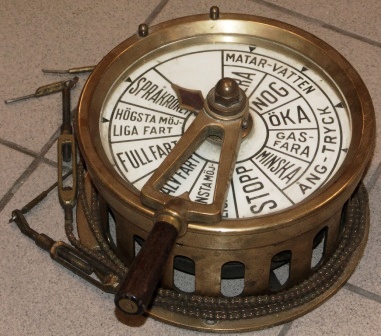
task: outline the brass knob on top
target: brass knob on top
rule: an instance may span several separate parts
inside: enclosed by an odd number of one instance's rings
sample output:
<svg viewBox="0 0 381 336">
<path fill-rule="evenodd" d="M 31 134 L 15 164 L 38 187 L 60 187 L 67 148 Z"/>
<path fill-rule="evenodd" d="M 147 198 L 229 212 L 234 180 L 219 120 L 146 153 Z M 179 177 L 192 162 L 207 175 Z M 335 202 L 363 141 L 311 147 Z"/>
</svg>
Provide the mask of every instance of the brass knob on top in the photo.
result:
<svg viewBox="0 0 381 336">
<path fill-rule="evenodd" d="M 212 116 L 222 119 L 227 120 L 242 117 L 244 113 L 247 108 L 247 98 L 243 90 L 239 86 L 234 79 L 226 77 L 219 80 L 214 88 L 208 93 L 207 100 L 207 105 L 209 108 Z"/>
<path fill-rule="evenodd" d="M 219 80 L 215 88 L 215 103 L 222 105 L 225 107 L 229 107 L 235 104 L 239 103 L 240 98 L 240 94 L 239 87 L 235 80 L 234 80 L 230 78 L 224 78 L 220 80 Z"/>
</svg>

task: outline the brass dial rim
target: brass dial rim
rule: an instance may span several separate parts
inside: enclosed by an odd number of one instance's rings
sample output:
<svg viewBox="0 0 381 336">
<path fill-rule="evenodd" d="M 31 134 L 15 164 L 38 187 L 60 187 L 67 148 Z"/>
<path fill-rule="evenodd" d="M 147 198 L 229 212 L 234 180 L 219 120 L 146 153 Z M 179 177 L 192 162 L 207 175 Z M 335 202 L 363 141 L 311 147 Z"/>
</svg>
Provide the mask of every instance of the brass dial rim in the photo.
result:
<svg viewBox="0 0 381 336">
<path fill-rule="evenodd" d="M 79 103 L 77 123 L 77 131 L 80 147 L 93 180 L 107 201 L 118 211 L 124 214 L 138 213 L 145 227 L 150 228 L 154 211 L 142 205 L 138 194 L 113 169 L 104 152 L 99 137 L 99 114 L 105 97 L 104 88 L 111 88 L 120 77 L 127 64 L 133 66 L 135 61 L 164 45 L 176 46 L 179 42 L 190 43 L 197 42 L 197 38 L 204 39 L 236 40 L 249 39 L 254 34 L 265 40 L 279 43 L 304 55 L 324 69 L 341 89 L 344 95 L 351 114 L 353 128 L 351 145 L 346 158 L 339 170 L 327 185 L 295 207 L 262 217 L 233 220 L 223 220 L 212 225 L 189 223 L 187 232 L 204 232 L 212 234 L 222 233 L 226 236 L 243 233 L 251 234 L 271 231 L 275 226 L 291 235 L 296 232 L 307 231 L 311 226 L 329 217 L 343 205 L 357 185 L 369 160 L 374 142 L 374 119 L 373 108 L 369 94 L 362 80 L 350 64 L 334 49 L 316 37 L 298 28 L 276 21 L 255 16 L 232 14 L 222 14 L 218 20 L 212 20 L 206 15 L 199 15 L 182 18 L 166 22 L 151 28 L 147 37 L 134 36 L 123 42 L 109 53 L 99 64 L 89 78 L 85 86 Z"/>
</svg>

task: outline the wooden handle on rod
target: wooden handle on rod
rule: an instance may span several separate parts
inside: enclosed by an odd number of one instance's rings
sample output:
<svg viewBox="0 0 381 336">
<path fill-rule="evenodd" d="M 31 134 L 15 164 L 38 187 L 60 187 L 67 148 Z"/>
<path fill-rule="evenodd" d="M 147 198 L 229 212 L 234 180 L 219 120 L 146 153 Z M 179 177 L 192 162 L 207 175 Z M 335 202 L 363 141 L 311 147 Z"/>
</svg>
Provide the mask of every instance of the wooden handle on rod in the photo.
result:
<svg viewBox="0 0 381 336">
<path fill-rule="evenodd" d="M 158 221 L 154 226 L 144 243 L 139 253 L 134 260 L 122 283 L 119 287 L 115 296 L 115 303 L 118 308 L 124 312 L 129 314 L 138 315 L 143 314 L 146 310 L 151 300 L 153 294 L 162 276 L 164 267 L 173 248 L 179 233 L 174 226 L 164 221 Z"/>
</svg>

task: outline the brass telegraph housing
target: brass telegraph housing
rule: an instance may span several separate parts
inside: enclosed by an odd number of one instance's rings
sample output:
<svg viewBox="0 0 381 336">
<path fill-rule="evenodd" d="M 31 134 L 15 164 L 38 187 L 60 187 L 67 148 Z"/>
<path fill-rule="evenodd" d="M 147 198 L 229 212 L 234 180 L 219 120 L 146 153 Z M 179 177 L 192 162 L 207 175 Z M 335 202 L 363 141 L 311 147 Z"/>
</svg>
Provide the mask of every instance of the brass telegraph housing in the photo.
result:
<svg viewBox="0 0 381 336">
<path fill-rule="evenodd" d="M 368 231 L 368 218 L 366 200 L 358 201 L 355 195 L 351 202 L 362 204 L 361 229 L 356 230 L 357 244 L 344 254 L 350 256 L 343 270 L 328 282 L 324 289 L 294 305 L 287 305 L 289 295 L 297 297 L 302 285 L 312 279 L 317 279 L 313 284 L 319 283 L 319 273 L 335 255 L 348 230 L 346 222 L 354 214 L 344 216 L 346 209 L 345 205 L 358 186 L 371 156 L 374 143 L 375 123 L 372 102 L 366 87 L 353 67 L 334 49 L 316 37 L 302 30 L 284 23 L 260 17 L 240 14 L 220 14 L 214 6 L 209 15 L 197 15 L 165 22 L 151 28 L 142 27 L 139 34 L 127 39 L 105 56 L 89 77 L 80 99 L 76 119 L 76 137 L 90 177 L 100 196 L 111 210 L 115 220 L 116 240 L 115 252 L 129 268 L 136 257 L 136 244 L 145 241 L 156 224 L 163 221 L 176 229 L 173 235 L 173 249 L 169 249 L 169 257 L 162 272 L 159 293 L 162 297 L 146 308 L 151 316 L 178 326 L 207 331 L 236 332 L 263 328 L 291 320 L 315 308 L 339 289 L 353 271 L 362 254 Z M 303 59 L 307 67 L 317 65 L 334 84 L 344 99 L 351 121 L 351 139 L 345 158 L 335 175 L 317 191 L 293 206 L 267 215 L 234 219 L 223 219 L 223 203 L 236 158 L 239 145 L 226 152 L 229 159 L 219 164 L 223 172 L 218 178 L 226 185 L 217 184 L 218 192 L 213 204 L 203 205 L 189 200 L 186 195 L 175 197 L 159 192 L 164 179 L 169 177 L 198 146 L 189 142 L 189 150 L 177 146 L 187 154 L 179 154 L 165 166 L 160 165 L 157 171 L 140 191 L 117 172 L 105 151 L 99 131 L 102 110 L 110 90 L 125 80 L 139 65 L 142 59 L 153 60 L 162 53 L 196 44 L 235 43 L 254 45 L 258 42 L 283 51 L 291 50 L 295 58 Z M 237 297 L 227 298 L 221 292 L 221 283 L 224 278 L 240 278 L 243 282 L 242 292 Z M 175 284 L 174 273 L 177 268 L 194 276 L 194 293 L 186 293 Z M 271 272 L 277 260 L 290 266 L 285 284 L 270 285 Z M 275 311 L 244 314 L 245 305 L 254 300 L 279 303 Z M 210 306 L 210 311 L 218 300 L 232 307 L 229 317 L 225 312 L 197 312 L 196 306 L 203 303 Z M 318 264 L 311 266 L 312 252 L 324 236 L 324 254 Z M 119 308 L 133 313 L 140 309 L 135 303 L 122 297 Z M 166 300 L 180 301 L 185 298 L 194 304 L 184 309 L 165 304 Z M 243 133 L 249 119 L 249 133 L 253 131 L 250 118 L 241 118 L 239 128 Z M 231 135 L 239 142 L 245 137 L 228 131 L 222 136 Z M 235 315 L 235 301 L 241 306 L 241 312 Z M 217 134 L 214 128 L 203 139 Z M 226 264 L 232 271 L 221 274 Z M 89 239 L 87 248 L 97 248 Z M 79 230 L 88 224 L 78 221 Z M 360 187 L 361 197 L 366 197 Z M 280 306 L 284 297 L 285 307 Z"/>
</svg>

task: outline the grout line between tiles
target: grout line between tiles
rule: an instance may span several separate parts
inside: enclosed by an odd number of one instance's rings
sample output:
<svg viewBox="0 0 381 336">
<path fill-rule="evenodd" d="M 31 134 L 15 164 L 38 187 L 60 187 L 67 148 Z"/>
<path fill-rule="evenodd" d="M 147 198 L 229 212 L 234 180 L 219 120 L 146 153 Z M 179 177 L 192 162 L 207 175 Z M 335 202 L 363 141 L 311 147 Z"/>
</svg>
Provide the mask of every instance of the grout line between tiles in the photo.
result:
<svg viewBox="0 0 381 336">
<path fill-rule="evenodd" d="M 48 151 L 56 140 L 61 129 L 57 129 L 48 141 L 43 147 L 39 154 L 30 164 L 14 183 L 12 186 L 0 201 L 0 213 L 8 203 L 13 197 L 17 191 L 36 169 L 43 160 L 43 157 Z"/>
<path fill-rule="evenodd" d="M 331 30 L 341 34 L 366 43 L 372 45 L 376 47 L 381 48 L 381 42 L 363 36 L 350 31 L 345 30 L 335 26 L 316 19 L 312 19 L 312 20 L 316 20 L 317 22 L 321 22 L 322 26 L 323 27 Z"/>
<path fill-rule="evenodd" d="M 352 284 L 350 283 L 345 283 L 347 284 L 343 287 L 350 291 L 366 298 L 381 304 L 381 295 L 371 292 L 360 287 Z"/>
<path fill-rule="evenodd" d="M 162 10 L 167 4 L 170 1 L 168 0 L 161 0 L 153 10 L 151 13 L 144 22 L 145 24 L 150 25 L 150 24 Z"/>
<path fill-rule="evenodd" d="M 372 190 L 375 186 L 377 181 L 381 174 L 381 162 L 380 162 L 377 167 L 375 171 L 370 178 L 367 184 L 366 185 L 366 189 L 367 189 L 369 194 L 370 194 Z"/>
<path fill-rule="evenodd" d="M 380 48 L 381 48 L 381 42 L 377 41 L 361 35 L 348 31 L 327 23 L 321 20 L 308 16 L 292 10 L 286 8 L 276 4 L 271 3 L 265 0 L 250 0 L 252 1 L 268 7 L 282 12 L 313 23 L 321 25 L 322 27 L 336 32 L 341 34 L 358 40 L 374 46 Z"/>
<path fill-rule="evenodd" d="M 4 139 L 0 138 L 0 144 L 10 148 L 10 149 L 15 150 L 22 153 L 30 156 L 34 158 L 36 158 L 40 155 L 39 154 L 29 149 L 24 147 L 17 144 Z M 57 167 L 57 162 L 54 161 L 50 159 L 46 158 L 42 157 L 44 158 L 41 158 L 42 162 L 52 166 L 55 167 Z"/>
<path fill-rule="evenodd" d="M 284 324 L 282 328 L 277 336 L 286 336 L 291 328 L 293 322 L 289 322 L 289 323 Z"/>
</svg>

